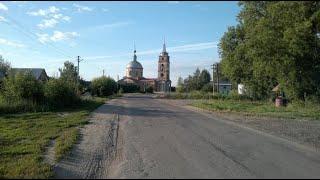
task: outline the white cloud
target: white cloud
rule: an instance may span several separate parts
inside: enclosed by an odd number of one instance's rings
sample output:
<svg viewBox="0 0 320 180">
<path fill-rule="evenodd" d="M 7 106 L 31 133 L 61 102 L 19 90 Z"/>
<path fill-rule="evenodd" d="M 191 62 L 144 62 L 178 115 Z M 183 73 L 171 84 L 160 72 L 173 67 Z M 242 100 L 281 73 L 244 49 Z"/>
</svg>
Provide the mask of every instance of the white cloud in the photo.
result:
<svg viewBox="0 0 320 180">
<path fill-rule="evenodd" d="M 64 16 L 63 18 L 62 16 L 62 20 L 69 22 L 70 22 L 71 18 L 68 16 Z"/>
<path fill-rule="evenodd" d="M 84 6 L 77 4 L 73 4 L 74 7 L 76 7 L 78 12 L 88 11 L 92 11 L 92 8 L 86 7 L 88 6 Z"/>
<path fill-rule="evenodd" d="M 2 16 L 0 16 L 0 22 L 7 22 L 7 19 Z"/>
<path fill-rule="evenodd" d="M 38 11 L 28 12 L 27 13 L 28 15 L 33 16 L 46 16 L 53 15 L 60 11 L 59 8 L 58 8 L 54 6 L 51 6 L 47 9 L 39 9 Z"/>
<path fill-rule="evenodd" d="M 37 33 L 38 39 L 41 43 L 45 44 L 45 43 L 50 41 L 50 38 L 48 34 L 38 34 Z"/>
<path fill-rule="evenodd" d="M 51 36 L 48 34 L 37 34 L 38 38 L 39 41 L 44 44 L 44 43 L 51 42 L 56 42 L 61 41 L 74 39 L 76 37 L 80 36 L 79 33 L 75 32 L 68 32 L 54 31 L 53 35 Z M 71 44 L 72 45 L 76 45 L 73 41 Z"/>
<path fill-rule="evenodd" d="M 58 7 L 57 9 L 55 6 L 50 6 L 48 10 L 50 13 L 58 13 L 56 12 L 60 11 Z"/>
<path fill-rule="evenodd" d="M 51 28 L 55 26 L 58 22 L 56 19 L 45 19 L 41 21 L 43 22 L 37 25 L 40 29 Z"/>
<path fill-rule="evenodd" d="M 54 33 L 52 37 L 50 37 L 51 40 L 55 42 L 57 41 L 68 40 L 79 36 L 80 35 L 76 32 L 66 32 L 54 31 Z"/>
<path fill-rule="evenodd" d="M 1 44 L 14 47 L 18 48 L 22 48 L 26 46 L 25 45 L 21 43 L 17 42 L 10 41 L 6 39 L 0 38 L 0 44 Z"/>
<path fill-rule="evenodd" d="M 71 18 L 68 16 L 64 16 L 63 14 L 59 13 L 60 9 L 54 6 L 51 6 L 47 9 L 39 9 L 38 11 L 28 12 L 27 13 L 28 15 L 33 16 L 39 16 L 44 17 L 47 19 L 43 19 L 40 24 L 37 25 L 40 29 L 51 28 L 53 27 L 62 21 L 69 22 L 70 22 Z"/>
<path fill-rule="evenodd" d="M 8 9 L 8 7 L 2 3 L 0 1 L 0 10 L 2 10 L 7 11 Z"/>
</svg>

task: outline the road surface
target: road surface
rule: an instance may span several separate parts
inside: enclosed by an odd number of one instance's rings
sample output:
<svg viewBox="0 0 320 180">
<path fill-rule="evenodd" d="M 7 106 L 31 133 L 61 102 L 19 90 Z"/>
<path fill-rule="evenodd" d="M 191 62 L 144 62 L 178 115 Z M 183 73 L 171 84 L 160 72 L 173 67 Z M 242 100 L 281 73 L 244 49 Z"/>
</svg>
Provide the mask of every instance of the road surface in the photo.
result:
<svg viewBox="0 0 320 180">
<path fill-rule="evenodd" d="M 146 95 L 127 95 L 122 98 L 113 100 L 102 106 L 94 112 L 89 124 L 82 131 L 82 139 L 75 147 L 69 156 L 57 164 L 54 170 L 57 178 L 320 178 L 320 153 L 296 143 L 241 126 L 208 114 L 169 104 Z M 111 159 L 107 155 L 106 135 L 114 111 L 120 115 L 120 127 L 116 159 Z"/>
</svg>

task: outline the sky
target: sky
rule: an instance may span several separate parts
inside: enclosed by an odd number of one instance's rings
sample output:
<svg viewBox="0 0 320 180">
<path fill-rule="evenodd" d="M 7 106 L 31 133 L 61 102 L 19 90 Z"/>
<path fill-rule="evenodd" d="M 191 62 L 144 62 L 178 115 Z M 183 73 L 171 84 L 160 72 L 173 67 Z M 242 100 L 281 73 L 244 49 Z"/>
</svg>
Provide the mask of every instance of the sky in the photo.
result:
<svg viewBox="0 0 320 180">
<path fill-rule="evenodd" d="M 167 50 L 170 56 L 170 77 L 172 81 L 172 85 L 176 85 L 179 76 L 184 78 L 193 73 L 197 68 L 210 70 L 210 64 L 220 61 L 217 44 L 229 26 L 236 25 L 236 17 L 240 10 L 236 2 L 232 1 L 206 2 L 193 1 L 125 2 L 105 2 L 101 1 L 91 2 L 87 1 L 53 2 L 48 2 L 1 1 L 0 6 L 0 53 L 13 67 L 34 68 L 44 68 L 49 76 L 58 76 L 58 69 L 63 67 L 63 62 L 70 61 L 77 65 L 77 56 L 80 56 L 80 76 L 86 80 L 101 76 L 104 70 L 105 74 L 115 79 L 124 77 L 126 65 L 133 59 L 134 43 L 137 51 L 138 61 L 144 66 L 143 76 L 149 78 L 157 78 L 157 63 L 165 39 Z"/>
</svg>

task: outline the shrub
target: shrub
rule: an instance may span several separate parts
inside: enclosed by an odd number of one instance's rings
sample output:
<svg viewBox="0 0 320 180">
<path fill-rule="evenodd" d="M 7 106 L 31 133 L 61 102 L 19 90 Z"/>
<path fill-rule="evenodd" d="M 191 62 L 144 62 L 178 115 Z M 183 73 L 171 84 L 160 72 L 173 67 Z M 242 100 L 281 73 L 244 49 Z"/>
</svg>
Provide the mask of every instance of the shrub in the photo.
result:
<svg viewBox="0 0 320 180">
<path fill-rule="evenodd" d="M 43 84 L 35 79 L 35 77 L 29 72 L 27 73 L 19 73 L 13 76 L 9 76 L 9 77 L 4 79 L 2 95 L 7 103 L 11 103 L 23 101 L 27 101 L 34 104 L 40 103 L 42 102 L 44 97 L 43 88 Z"/>
<path fill-rule="evenodd" d="M 96 95 L 100 97 L 103 97 L 112 95 L 117 92 L 117 84 L 114 79 L 113 79 L 109 77 L 101 76 L 103 77 L 96 78 L 92 80 L 91 87 L 91 91 L 92 95 Z"/>
<path fill-rule="evenodd" d="M 213 88 L 212 84 L 208 83 L 204 85 L 201 89 L 202 92 L 212 92 Z"/>
<path fill-rule="evenodd" d="M 47 101 L 50 106 L 56 107 L 60 107 L 69 106 L 74 104 L 79 101 L 79 97 L 76 92 L 76 88 L 74 85 L 66 83 L 66 82 L 61 79 L 50 79 L 45 85 L 44 90 L 44 94 Z"/>
<path fill-rule="evenodd" d="M 124 94 L 125 93 L 134 93 L 139 92 L 140 89 L 139 86 L 138 86 L 134 84 L 124 84 L 119 86 L 123 89 Z"/>
<path fill-rule="evenodd" d="M 146 89 L 146 92 L 149 93 L 153 93 L 153 91 L 154 91 L 152 86 L 148 86 Z"/>
</svg>

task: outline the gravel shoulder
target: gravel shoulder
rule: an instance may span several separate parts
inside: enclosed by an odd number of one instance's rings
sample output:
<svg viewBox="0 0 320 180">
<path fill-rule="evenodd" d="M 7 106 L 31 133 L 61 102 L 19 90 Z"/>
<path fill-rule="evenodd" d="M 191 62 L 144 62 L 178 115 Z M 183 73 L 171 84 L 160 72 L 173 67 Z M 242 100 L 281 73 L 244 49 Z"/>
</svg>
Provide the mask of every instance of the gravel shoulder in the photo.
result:
<svg viewBox="0 0 320 180">
<path fill-rule="evenodd" d="M 92 113 L 89 118 L 89 123 L 80 129 L 80 138 L 77 144 L 75 144 L 71 152 L 66 156 L 61 161 L 54 165 L 54 178 L 62 179 L 66 178 L 70 179 L 77 179 L 75 178 L 84 179 L 86 178 L 93 179 L 107 178 L 108 170 L 109 165 L 114 158 L 111 155 L 111 151 L 113 147 L 111 147 L 111 141 L 108 137 L 110 131 L 111 123 L 114 117 L 114 112 L 120 111 L 121 107 L 114 104 L 121 103 L 123 102 L 119 99 L 114 99 L 109 101 L 105 104 L 101 106 Z"/>
</svg>

